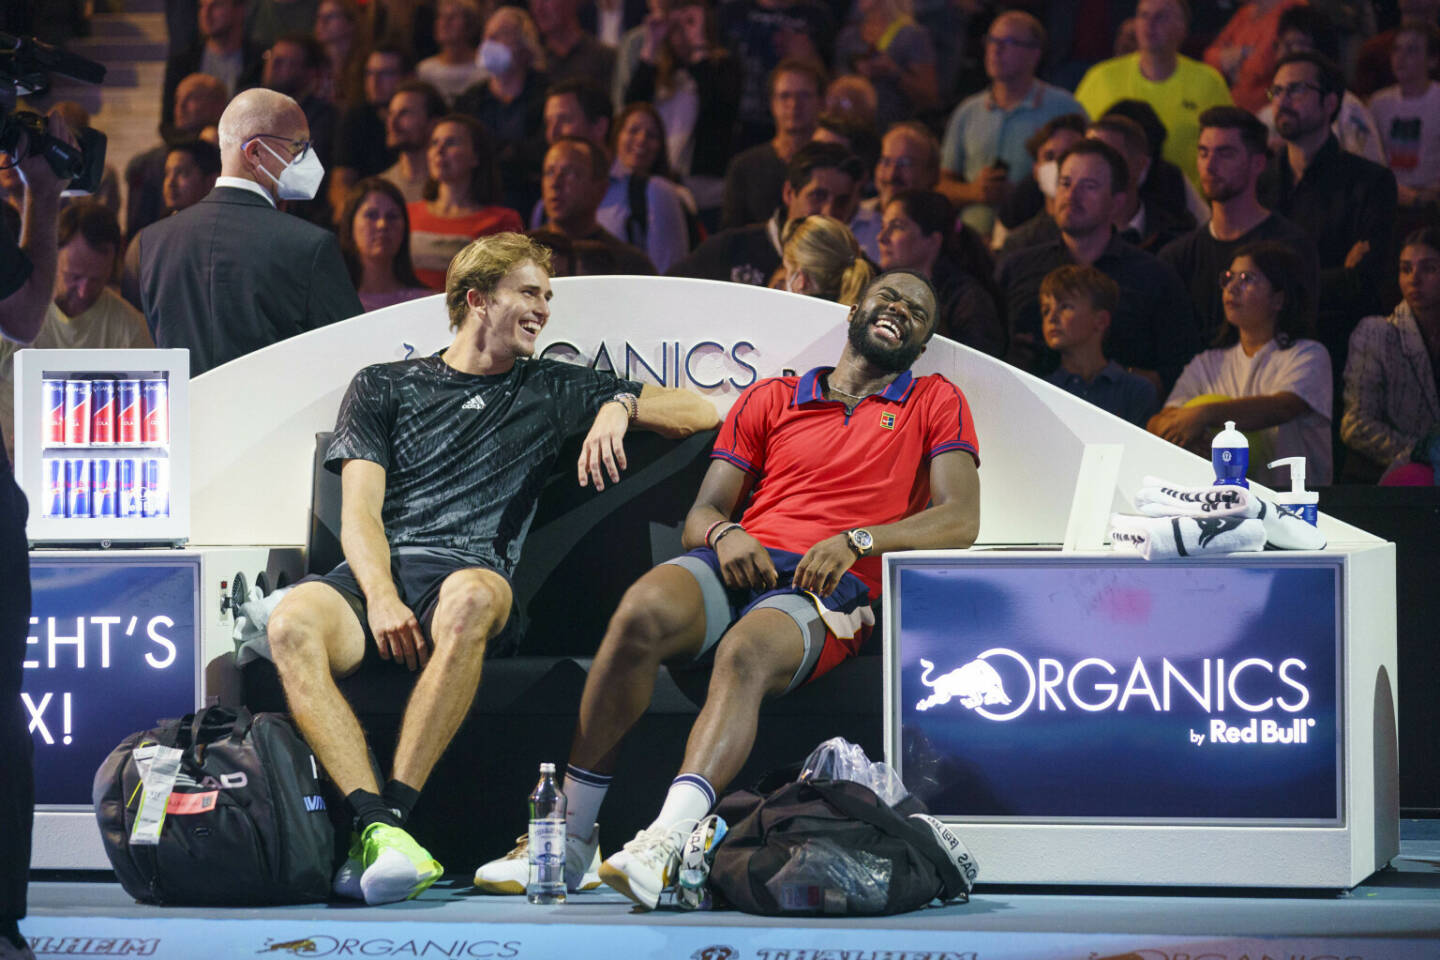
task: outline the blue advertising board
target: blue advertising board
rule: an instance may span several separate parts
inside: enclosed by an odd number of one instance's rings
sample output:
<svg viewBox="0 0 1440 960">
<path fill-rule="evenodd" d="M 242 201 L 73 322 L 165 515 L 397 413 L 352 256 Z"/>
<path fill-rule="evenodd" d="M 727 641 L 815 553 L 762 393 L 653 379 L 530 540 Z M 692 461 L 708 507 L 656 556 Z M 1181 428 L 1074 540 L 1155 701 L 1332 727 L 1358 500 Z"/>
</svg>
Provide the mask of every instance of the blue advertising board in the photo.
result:
<svg viewBox="0 0 1440 960">
<path fill-rule="evenodd" d="M 898 711 L 899 755 L 891 757 L 908 787 L 941 817 L 1093 822 L 1144 821 L 1333 825 L 1341 820 L 1340 567 L 1336 560 L 1301 563 L 1133 562 L 932 562 L 898 561 L 891 583 L 898 617 L 890 683 Z"/>
<path fill-rule="evenodd" d="M 199 559 L 164 561 L 117 557 L 47 559 L 31 555 L 32 612 L 23 668 L 22 700 L 35 748 L 36 804 L 90 806 L 93 776 L 104 759 L 127 734 L 155 726 L 156 719 L 194 712 L 196 699 Z"/>
</svg>

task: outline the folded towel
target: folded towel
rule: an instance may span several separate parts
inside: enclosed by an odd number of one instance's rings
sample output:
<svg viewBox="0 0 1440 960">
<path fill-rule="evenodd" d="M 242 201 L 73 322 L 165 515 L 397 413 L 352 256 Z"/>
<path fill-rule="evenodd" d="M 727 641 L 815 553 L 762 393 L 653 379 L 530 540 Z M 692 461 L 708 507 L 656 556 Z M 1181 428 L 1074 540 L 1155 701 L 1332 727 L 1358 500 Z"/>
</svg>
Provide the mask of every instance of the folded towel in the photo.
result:
<svg viewBox="0 0 1440 960">
<path fill-rule="evenodd" d="M 1251 512 L 1252 491 L 1244 487 L 1229 485 L 1186 486 L 1167 482 L 1157 477 L 1146 476 L 1136 495 L 1135 504 L 1140 513 L 1148 517 L 1213 516 L 1257 516 Z"/>
<path fill-rule="evenodd" d="M 1235 517 L 1209 517 L 1201 518 L 1181 517 L 1161 518 L 1132 516 L 1116 514 L 1112 518 L 1111 542 L 1116 551 L 1136 553 L 1148 560 L 1260 551 L 1266 542 L 1265 529 L 1261 520 Z"/>
<path fill-rule="evenodd" d="M 1136 495 L 1136 507 L 1142 515 L 1154 518 L 1189 517 L 1233 517 L 1259 519 L 1264 525 L 1267 545 L 1273 549 L 1294 550 L 1319 550 L 1325 548 L 1326 540 L 1323 534 L 1293 511 L 1261 495 L 1258 491 L 1231 485 L 1186 486 L 1171 483 L 1148 475 Z"/>
</svg>

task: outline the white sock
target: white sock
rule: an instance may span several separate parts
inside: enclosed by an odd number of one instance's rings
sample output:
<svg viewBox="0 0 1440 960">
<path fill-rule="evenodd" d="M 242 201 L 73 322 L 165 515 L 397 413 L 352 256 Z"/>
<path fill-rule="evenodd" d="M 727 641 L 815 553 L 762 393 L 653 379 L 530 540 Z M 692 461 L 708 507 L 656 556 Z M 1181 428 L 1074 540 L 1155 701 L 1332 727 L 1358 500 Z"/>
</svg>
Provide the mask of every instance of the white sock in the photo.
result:
<svg viewBox="0 0 1440 960">
<path fill-rule="evenodd" d="M 678 827 L 687 830 L 693 829 L 696 822 L 707 815 L 715 802 L 715 790 L 706 779 L 696 774 L 681 774 L 672 781 L 662 809 L 650 828 L 662 827 L 673 829 Z"/>
<path fill-rule="evenodd" d="M 567 765 L 562 789 L 567 801 L 566 823 L 567 834 L 584 839 L 589 839 L 597 818 L 598 813 L 613 778 L 608 775 L 598 774 L 573 765 Z"/>
</svg>

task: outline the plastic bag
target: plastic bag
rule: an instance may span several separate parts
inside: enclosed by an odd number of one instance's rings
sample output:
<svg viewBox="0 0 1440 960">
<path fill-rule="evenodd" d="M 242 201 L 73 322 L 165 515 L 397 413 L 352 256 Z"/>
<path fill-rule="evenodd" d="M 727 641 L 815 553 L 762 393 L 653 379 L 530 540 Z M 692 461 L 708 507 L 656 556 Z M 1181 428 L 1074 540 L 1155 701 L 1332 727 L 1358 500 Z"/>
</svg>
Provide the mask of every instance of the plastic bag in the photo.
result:
<svg viewBox="0 0 1440 960">
<path fill-rule="evenodd" d="M 788 862 L 765 884 L 782 911 L 870 915 L 882 913 L 886 907 L 890 884 L 892 865 L 889 860 L 861 850 L 846 850 L 831 839 L 812 838 L 792 850 Z"/>
<path fill-rule="evenodd" d="M 802 782 L 822 779 L 854 781 L 870 788 L 882 802 L 892 807 L 910 794 L 898 775 L 889 764 L 882 761 L 872 762 L 861 747 L 841 737 L 834 737 L 820 744 L 807 758 L 798 779 Z"/>
</svg>

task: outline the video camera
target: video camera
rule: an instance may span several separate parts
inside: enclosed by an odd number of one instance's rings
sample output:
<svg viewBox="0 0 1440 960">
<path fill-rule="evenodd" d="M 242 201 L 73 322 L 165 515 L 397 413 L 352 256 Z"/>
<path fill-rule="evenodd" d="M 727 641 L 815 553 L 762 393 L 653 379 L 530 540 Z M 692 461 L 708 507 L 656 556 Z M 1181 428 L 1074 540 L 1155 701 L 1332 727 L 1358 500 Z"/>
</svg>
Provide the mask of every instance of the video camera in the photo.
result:
<svg viewBox="0 0 1440 960">
<path fill-rule="evenodd" d="M 32 155 L 43 155 L 56 177 L 68 180 L 67 192 L 93 193 L 102 177 L 106 148 L 106 136 L 93 128 L 74 132 L 79 148 L 49 135 L 46 118 L 34 112 L 14 110 L 16 96 L 45 93 L 49 88 L 51 72 L 88 83 L 101 84 L 107 71 L 104 65 L 31 38 L 23 38 L 0 32 L 0 151 L 7 152 L 15 164 Z M 23 133 L 26 144 L 22 153 L 19 149 Z"/>
</svg>

